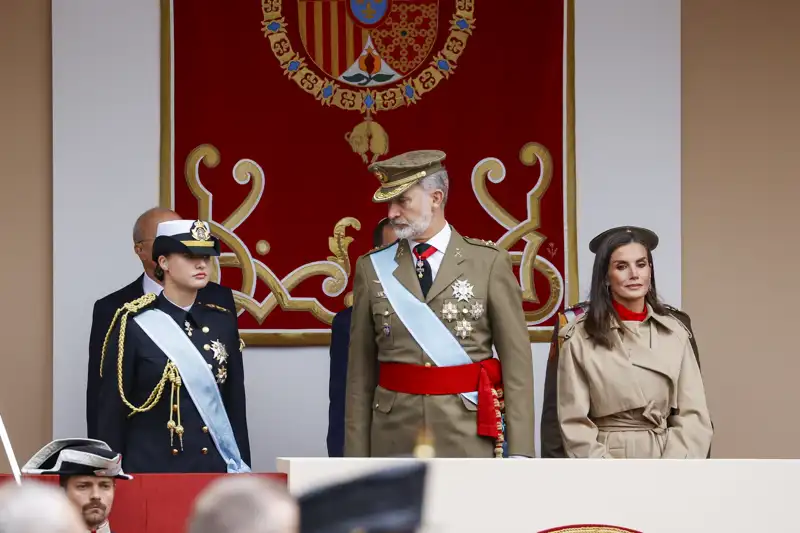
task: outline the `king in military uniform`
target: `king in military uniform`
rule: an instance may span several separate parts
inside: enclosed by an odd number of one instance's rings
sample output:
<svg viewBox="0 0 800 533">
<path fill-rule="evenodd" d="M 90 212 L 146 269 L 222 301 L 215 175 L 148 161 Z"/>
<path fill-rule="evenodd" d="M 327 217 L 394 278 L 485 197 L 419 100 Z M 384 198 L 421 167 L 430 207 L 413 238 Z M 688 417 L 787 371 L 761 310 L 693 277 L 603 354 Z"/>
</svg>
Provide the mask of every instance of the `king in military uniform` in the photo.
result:
<svg viewBox="0 0 800 533">
<path fill-rule="evenodd" d="M 208 283 L 211 256 L 219 256 L 219 241 L 212 235 L 206 221 L 176 220 L 159 223 L 152 256 L 157 265 L 155 275 L 165 283 L 161 295 L 148 294 L 119 309 L 107 334 L 102 355 L 102 380 L 98 421 L 99 437 L 123 455 L 125 469 L 130 472 L 211 473 L 229 473 L 250 472 L 250 452 L 246 415 L 243 364 L 236 316 L 227 309 L 197 300 L 197 292 Z"/>
<path fill-rule="evenodd" d="M 356 261 L 345 418 L 345 455 L 352 457 L 378 457 L 412 455 L 422 433 L 431 438 L 437 457 L 502 457 L 504 440 L 511 456 L 534 457 L 534 405 L 531 349 L 522 306 L 521 289 L 513 273 L 510 255 L 489 242 L 462 237 L 444 218 L 450 183 L 444 165 L 445 154 L 439 151 L 413 151 L 369 166 L 381 183 L 372 201 L 388 204 L 388 216 L 399 240 L 373 251 Z M 494 345 L 498 358 L 492 357 Z"/>
</svg>

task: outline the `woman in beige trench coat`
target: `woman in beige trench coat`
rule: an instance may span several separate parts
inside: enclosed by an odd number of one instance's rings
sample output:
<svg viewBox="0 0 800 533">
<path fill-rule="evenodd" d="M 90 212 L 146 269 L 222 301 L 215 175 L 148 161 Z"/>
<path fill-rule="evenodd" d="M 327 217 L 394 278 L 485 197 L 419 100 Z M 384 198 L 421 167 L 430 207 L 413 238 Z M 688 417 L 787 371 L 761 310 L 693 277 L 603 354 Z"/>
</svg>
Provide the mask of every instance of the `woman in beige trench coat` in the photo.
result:
<svg viewBox="0 0 800 533">
<path fill-rule="evenodd" d="M 591 241 L 590 248 L 595 254 L 589 310 L 561 330 L 562 344 L 558 368 L 558 418 L 567 457 L 579 458 L 705 458 L 709 450 L 713 432 L 702 379 L 685 327 L 667 312 L 657 298 L 651 251 L 658 245 L 658 236 L 644 228 L 624 227 L 608 230 Z"/>
</svg>

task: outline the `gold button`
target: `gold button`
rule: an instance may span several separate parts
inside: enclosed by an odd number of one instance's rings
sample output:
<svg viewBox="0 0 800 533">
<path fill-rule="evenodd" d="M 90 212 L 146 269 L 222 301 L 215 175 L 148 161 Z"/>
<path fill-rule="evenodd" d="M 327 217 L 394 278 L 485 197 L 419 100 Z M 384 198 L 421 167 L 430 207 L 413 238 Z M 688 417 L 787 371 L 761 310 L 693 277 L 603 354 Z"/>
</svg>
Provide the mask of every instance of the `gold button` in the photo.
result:
<svg viewBox="0 0 800 533">
<path fill-rule="evenodd" d="M 176 456 L 178 454 L 178 450 L 176 449 L 172 449 L 172 455 Z"/>
<path fill-rule="evenodd" d="M 203 433 L 208 433 L 208 428 L 207 426 L 203 426 L 202 429 Z"/>
<path fill-rule="evenodd" d="M 202 448 L 201 453 L 205 455 L 206 454 L 208 453 L 208 448 L 204 448 L 206 447 Z"/>
<path fill-rule="evenodd" d="M 173 412 L 177 412 L 178 410 L 178 405 L 173 405 L 172 408 Z"/>
<path fill-rule="evenodd" d="M 385 311 L 384 312 L 384 316 L 388 316 L 389 315 L 389 311 L 387 310 Z"/>
<path fill-rule="evenodd" d="M 211 349 L 209 344 L 205 344 L 203 347 L 203 348 L 205 351 L 209 351 Z"/>
<path fill-rule="evenodd" d="M 431 367 L 431 363 L 429 362 L 427 362 L 423 365 L 426 367 Z"/>
<path fill-rule="evenodd" d="M 375 405 L 375 409 L 378 409 L 379 407 L 379 403 L 376 403 Z"/>
<path fill-rule="evenodd" d="M 208 333 L 210 331 L 208 327 L 203 327 L 202 329 L 203 333 Z"/>
</svg>

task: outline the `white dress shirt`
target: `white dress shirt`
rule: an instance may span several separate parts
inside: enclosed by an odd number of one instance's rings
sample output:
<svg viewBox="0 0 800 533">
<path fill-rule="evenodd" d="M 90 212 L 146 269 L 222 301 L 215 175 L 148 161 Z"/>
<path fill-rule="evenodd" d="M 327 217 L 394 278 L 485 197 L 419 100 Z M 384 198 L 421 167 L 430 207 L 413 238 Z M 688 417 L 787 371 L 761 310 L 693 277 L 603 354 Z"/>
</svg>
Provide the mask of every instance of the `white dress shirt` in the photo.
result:
<svg viewBox="0 0 800 533">
<path fill-rule="evenodd" d="M 426 242 L 437 250 L 434 254 L 427 258 L 427 260 L 431 268 L 432 280 L 436 278 L 436 276 L 444 258 L 445 252 L 449 244 L 452 232 L 450 225 L 446 221 L 444 227 L 438 233 Z M 409 239 L 409 244 L 411 248 L 412 252 L 419 242 Z M 414 256 L 415 261 L 416 263 L 416 256 Z"/>
<path fill-rule="evenodd" d="M 154 293 L 157 297 L 163 291 L 163 287 L 151 278 L 145 273 L 143 277 L 143 294 Z"/>
</svg>

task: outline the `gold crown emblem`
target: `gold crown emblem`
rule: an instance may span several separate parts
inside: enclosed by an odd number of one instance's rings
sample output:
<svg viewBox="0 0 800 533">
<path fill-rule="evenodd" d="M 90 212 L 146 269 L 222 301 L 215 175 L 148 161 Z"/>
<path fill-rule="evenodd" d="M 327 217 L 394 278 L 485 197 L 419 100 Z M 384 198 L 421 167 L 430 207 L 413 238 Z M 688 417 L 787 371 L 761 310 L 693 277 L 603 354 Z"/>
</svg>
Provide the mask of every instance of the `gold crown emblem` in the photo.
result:
<svg viewBox="0 0 800 533">
<path fill-rule="evenodd" d="M 194 222 L 190 232 L 193 238 L 198 241 L 208 241 L 211 237 L 211 233 L 207 223 L 203 221 L 198 220 Z"/>
</svg>

